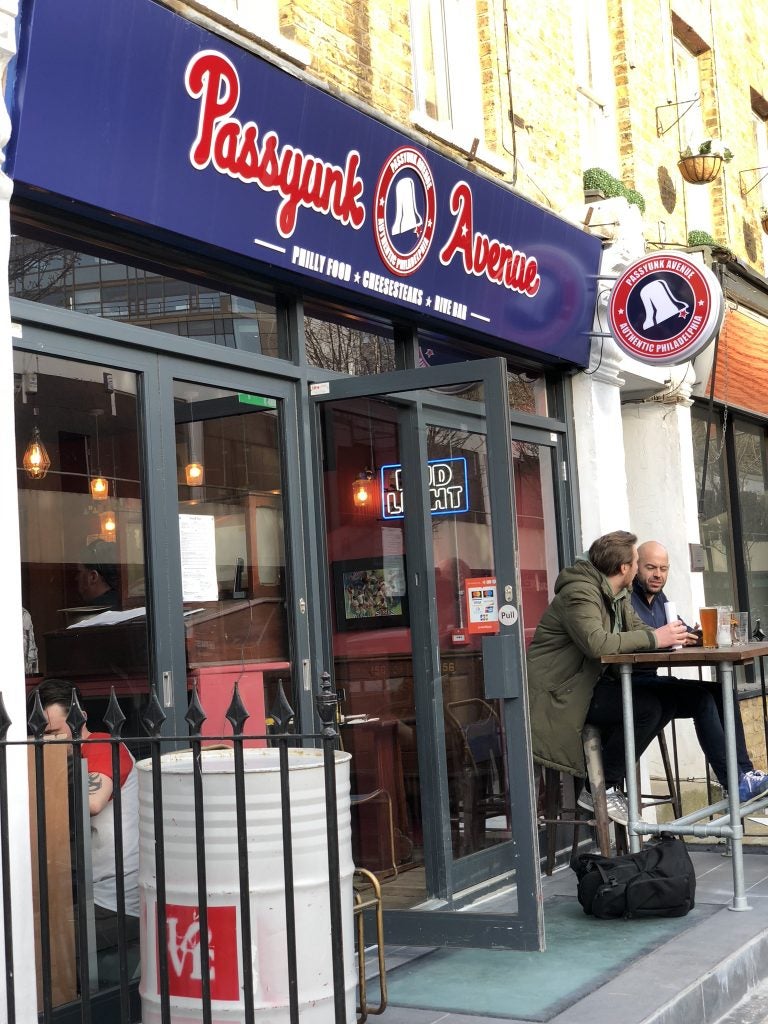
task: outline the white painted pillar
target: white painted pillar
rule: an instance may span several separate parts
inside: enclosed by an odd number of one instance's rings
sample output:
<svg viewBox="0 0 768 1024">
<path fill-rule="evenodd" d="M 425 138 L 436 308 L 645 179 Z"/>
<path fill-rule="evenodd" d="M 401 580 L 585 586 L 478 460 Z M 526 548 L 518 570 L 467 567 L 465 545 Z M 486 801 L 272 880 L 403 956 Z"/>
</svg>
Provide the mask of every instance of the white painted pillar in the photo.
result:
<svg viewBox="0 0 768 1024">
<path fill-rule="evenodd" d="M 670 559 L 670 577 L 665 592 L 676 604 L 679 612 L 690 624 L 695 623 L 704 597 L 703 574 L 690 572 L 689 543 L 699 543 L 698 503 L 692 441 L 690 386 L 680 383 L 672 396 L 667 392 L 662 400 L 627 403 L 622 407 L 623 429 L 625 443 L 628 496 L 632 526 L 640 541 L 656 540 L 668 548 Z M 680 376 L 680 368 L 675 368 L 676 375 Z"/>
<path fill-rule="evenodd" d="M 589 372 L 581 373 L 573 379 L 574 432 L 578 473 L 578 494 L 582 532 L 580 549 L 584 550 L 599 536 L 618 529 L 630 529 L 620 399 L 621 379 L 618 374 L 618 353 L 612 339 L 604 338 L 602 352 L 594 346 Z"/>
<path fill-rule="evenodd" d="M 3 669 L 0 691 L 6 711 L 12 723 L 7 738 L 20 739 L 26 736 L 26 709 L 22 630 L 19 532 L 14 413 L 12 338 L 8 282 L 8 265 L 10 242 L 10 200 L 13 183 L 0 172 L 0 429 L 0 478 L 4 481 L 3 500 L 0 504 L 0 535 L 3 541 L 3 585 L 0 589 L 0 647 L 3 651 Z M 37 1007 L 29 835 L 29 816 L 26 748 L 9 746 L 7 753 L 9 788 L 8 798 L 9 848 L 13 926 L 12 930 L 15 1003 L 15 1024 L 37 1024 Z M 0 69 L 5 83 L 8 64 L 15 52 L 15 21 L 18 11 L 17 0 L 0 0 Z M 0 974 L 0 1020 L 7 1020 L 8 971 L 6 937 L 2 935 L 6 956 L 6 971 Z M 4 150 L 10 134 L 10 119 L 4 103 L 0 103 L 0 146 Z M 0 915 L 0 934 L 4 923 Z"/>
<path fill-rule="evenodd" d="M 698 621 L 700 608 L 704 602 L 703 573 L 690 571 L 689 543 L 699 543 L 698 500 L 693 454 L 690 389 L 684 367 L 674 367 L 674 375 L 678 382 L 673 390 L 668 389 L 656 399 L 625 404 L 622 409 L 626 455 L 627 483 L 632 526 L 640 541 L 655 540 L 668 547 L 671 573 L 664 593 L 676 604 L 679 614 L 692 625 Z M 676 725 L 681 774 L 682 778 L 704 778 L 704 760 L 691 719 L 679 719 Z M 663 777 L 662 763 L 655 744 L 649 748 L 650 771 L 656 777 Z M 696 678 L 697 671 L 679 668 L 676 675 Z"/>
<path fill-rule="evenodd" d="M 622 356 L 612 337 L 607 336 L 608 324 L 606 310 L 614 278 L 644 252 L 641 215 L 637 207 L 629 205 L 623 197 L 600 202 L 593 221 L 606 226 L 602 232 L 612 241 L 603 252 L 600 274 L 605 275 L 598 283 L 598 298 L 594 329 L 602 334 L 593 336 L 589 368 L 572 379 L 575 442 L 578 471 L 578 495 L 582 530 L 581 549 L 587 548 L 596 537 L 618 529 L 631 529 L 627 496 L 624 446 L 621 412 L 620 391 L 623 381 L 620 375 Z"/>
</svg>

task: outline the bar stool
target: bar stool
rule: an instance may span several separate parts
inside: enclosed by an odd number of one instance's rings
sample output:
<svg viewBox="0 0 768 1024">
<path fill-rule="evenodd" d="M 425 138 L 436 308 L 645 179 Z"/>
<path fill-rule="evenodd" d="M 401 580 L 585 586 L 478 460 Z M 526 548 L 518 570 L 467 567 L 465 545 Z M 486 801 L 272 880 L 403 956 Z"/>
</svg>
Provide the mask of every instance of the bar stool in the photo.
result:
<svg viewBox="0 0 768 1024">
<path fill-rule="evenodd" d="M 544 768 L 544 816 L 541 820 L 546 826 L 547 855 L 545 872 L 550 876 L 554 867 L 557 839 L 557 829 L 560 824 L 570 826 L 574 829 L 572 857 L 577 850 L 581 826 L 591 826 L 595 828 L 598 848 L 603 856 L 610 856 L 611 845 L 610 828 L 611 822 L 607 813 L 600 733 L 595 726 L 587 724 L 581 732 L 587 773 L 594 805 L 594 818 L 589 818 L 589 812 L 579 807 L 577 802 L 580 789 L 580 780 L 574 777 L 574 807 L 563 807 L 562 772 L 552 768 Z"/>
<path fill-rule="evenodd" d="M 577 801 L 582 781 L 574 777 L 574 807 L 563 807 L 562 772 L 547 767 L 544 771 L 544 817 L 539 819 L 546 827 L 547 853 L 545 873 L 551 875 L 555 861 L 558 825 L 572 826 L 574 830 L 571 857 L 577 853 L 580 829 L 585 826 L 595 827 L 597 847 L 603 856 L 611 856 L 610 825 L 614 824 L 617 854 L 626 852 L 628 848 L 626 828 L 611 822 L 607 810 L 600 734 L 598 728 L 587 723 L 582 732 L 585 762 L 594 808 L 594 817 L 590 819 L 588 811 L 579 807 Z M 656 796 L 641 794 L 641 808 L 671 803 L 675 817 L 681 817 L 680 798 L 674 776 L 664 733 L 660 732 L 657 737 L 669 793 Z"/>
</svg>

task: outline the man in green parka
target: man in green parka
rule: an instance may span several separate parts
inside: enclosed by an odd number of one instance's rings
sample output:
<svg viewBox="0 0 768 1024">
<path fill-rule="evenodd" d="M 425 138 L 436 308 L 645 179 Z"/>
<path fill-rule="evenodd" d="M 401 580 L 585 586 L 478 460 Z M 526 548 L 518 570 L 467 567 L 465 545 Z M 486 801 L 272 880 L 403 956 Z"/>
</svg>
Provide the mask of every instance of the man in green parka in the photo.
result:
<svg viewBox="0 0 768 1024">
<path fill-rule="evenodd" d="M 574 565 L 561 571 L 555 583 L 555 596 L 541 618 L 526 656 L 534 759 L 541 764 L 582 777 L 586 775 L 581 733 L 586 722 L 596 725 L 601 733 L 609 815 L 625 825 L 627 818 L 626 800 L 617 789 L 626 772 L 621 692 L 618 673 L 602 670 L 601 655 L 659 649 L 683 643 L 688 628 L 678 621 L 653 629 L 643 623 L 631 607 L 631 585 L 637 569 L 637 536 L 626 531 L 615 531 L 598 538 L 589 549 L 588 556 L 579 556 Z M 665 714 L 657 695 L 639 690 L 633 693 L 635 742 L 638 758 L 662 726 Z M 578 802 L 591 809 L 591 795 L 586 790 Z"/>
</svg>

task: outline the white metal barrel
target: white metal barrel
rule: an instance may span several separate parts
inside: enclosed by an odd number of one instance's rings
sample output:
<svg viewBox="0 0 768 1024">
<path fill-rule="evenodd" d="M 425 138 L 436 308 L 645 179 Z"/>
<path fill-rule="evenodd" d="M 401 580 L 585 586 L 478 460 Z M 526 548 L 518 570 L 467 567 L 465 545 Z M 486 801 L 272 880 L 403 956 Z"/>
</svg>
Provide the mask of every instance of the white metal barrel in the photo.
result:
<svg viewBox="0 0 768 1024">
<path fill-rule="evenodd" d="M 289 1020 L 289 1006 L 279 753 L 277 749 L 244 748 L 251 929 L 251 951 L 255 1015 L 260 1024 L 280 1024 Z M 302 1024 L 333 1024 L 333 957 L 342 955 L 331 943 L 323 755 L 320 750 L 290 748 L 289 756 L 299 1012 Z M 204 827 L 208 900 L 208 931 L 212 1019 L 215 1024 L 244 1021 L 243 974 L 233 752 L 221 749 L 202 750 Z M 191 751 L 180 751 L 161 757 L 166 888 L 168 976 L 172 1021 L 176 1024 L 198 1024 L 202 1019 L 202 992 L 197 883 L 196 842 Z M 151 761 L 139 761 L 139 795 L 142 997 L 142 1024 L 161 1024 L 156 913 L 156 875 Z M 349 754 L 335 752 L 342 910 L 343 959 L 347 1020 L 351 1024 L 356 1018 Z"/>
</svg>

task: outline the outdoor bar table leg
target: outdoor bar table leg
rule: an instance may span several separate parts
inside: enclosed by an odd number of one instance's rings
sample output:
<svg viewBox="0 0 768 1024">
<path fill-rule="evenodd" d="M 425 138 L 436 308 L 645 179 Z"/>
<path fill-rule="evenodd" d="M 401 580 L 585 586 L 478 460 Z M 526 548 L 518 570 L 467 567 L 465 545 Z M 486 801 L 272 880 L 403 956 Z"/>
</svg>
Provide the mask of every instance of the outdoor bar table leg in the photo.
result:
<svg viewBox="0 0 768 1024">
<path fill-rule="evenodd" d="M 639 797 L 635 765 L 636 764 L 633 716 L 632 681 L 632 665 L 624 662 L 620 667 L 622 694 L 623 722 L 625 742 L 626 770 L 626 780 L 629 814 L 629 822 L 628 831 L 630 847 L 632 853 L 640 851 L 640 835 L 633 830 L 633 824 L 640 819 L 639 804 Z"/>
<path fill-rule="evenodd" d="M 724 661 L 720 663 L 719 670 L 722 692 L 728 790 L 728 800 L 730 820 L 733 882 L 734 896 L 730 910 L 739 911 L 752 909 L 746 902 L 743 863 L 743 827 L 740 811 L 737 756 L 735 738 L 735 723 L 733 699 L 733 662 Z"/>
</svg>

